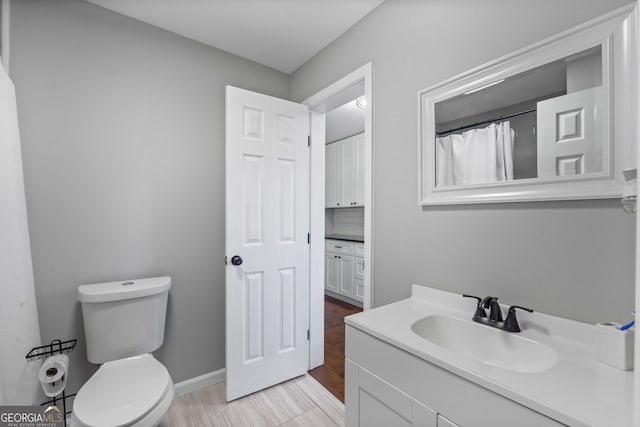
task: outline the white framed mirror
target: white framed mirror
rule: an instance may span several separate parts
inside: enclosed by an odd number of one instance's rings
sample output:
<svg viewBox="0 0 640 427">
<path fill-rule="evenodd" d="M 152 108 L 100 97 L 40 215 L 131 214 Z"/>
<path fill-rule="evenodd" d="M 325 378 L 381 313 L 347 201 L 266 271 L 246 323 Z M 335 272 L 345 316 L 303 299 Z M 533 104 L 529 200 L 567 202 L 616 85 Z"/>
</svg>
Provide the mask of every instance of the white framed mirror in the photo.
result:
<svg viewBox="0 0 640 427">
<path fill-rule="evenodd" d="M 622 196 L 623 169 L 635 167 L 636 125 L 635 121 L 637 68 L 636 6 L 630 5 L 464 73 L 418 93 L 420 119 L 419 128 L 420 171 L 419 198 L 421 205 L 481 203 L 520 201 L 613 198 Z"/>
</svg>

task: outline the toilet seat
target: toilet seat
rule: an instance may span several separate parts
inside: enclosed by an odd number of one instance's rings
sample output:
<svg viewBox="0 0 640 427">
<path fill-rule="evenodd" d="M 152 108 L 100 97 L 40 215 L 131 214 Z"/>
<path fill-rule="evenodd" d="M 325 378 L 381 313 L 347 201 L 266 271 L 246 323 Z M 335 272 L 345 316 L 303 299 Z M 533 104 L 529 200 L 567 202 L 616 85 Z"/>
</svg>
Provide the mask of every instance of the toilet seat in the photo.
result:
<svg viewBox="0 0 640 427">
<path fill-rule="evenodd" d="M 79 424 L 89 426 L 111 426 L 116 427 L 132 425 L 154 410 L 158 405 L 165 404 L 164 400 L 173 398 L 173 384 L 166 368 L 150 354 L 136 356 L 104 363 L 92 377 L 85 383 L 77 394 L 73 406 L 73 417 Z"/>
</svg>

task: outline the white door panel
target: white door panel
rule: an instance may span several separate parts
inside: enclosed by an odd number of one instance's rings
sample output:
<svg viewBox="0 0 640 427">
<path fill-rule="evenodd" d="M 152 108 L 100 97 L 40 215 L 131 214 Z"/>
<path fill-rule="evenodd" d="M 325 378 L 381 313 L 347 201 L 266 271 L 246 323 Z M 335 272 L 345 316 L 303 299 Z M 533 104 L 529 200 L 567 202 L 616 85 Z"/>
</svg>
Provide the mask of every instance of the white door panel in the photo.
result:
<svg viewBox="0 0 640 427">
<path fill-rule="evenodd" d="M 305 373 L 308 366 L 308 337 L 309 248 L 307 241 L 309 226 L 309 152 L 307 144 L 309 114 L 306 106 L 228 86 L 226 94 L 226 254 L 229 260 L 236 255 L 242 258 L 242 265 L 233 265 L 230 261 L 226 271 L 226 336 L 227 400 L 232 400 Z"/>
<path fill-rule="evenodd" d="M 553 177 L 606 172 L 605 165 L 608 158 L 602 145 L 604 128 L 603 120 L 598 120 L 598 111 L 605 111 L 606 99 L 602 96 L 602 87 L 596 87 L 541 101 L 537 103 L 537 118 L 538 128 L 537 149 L 538 177 Z"/>
</svg>

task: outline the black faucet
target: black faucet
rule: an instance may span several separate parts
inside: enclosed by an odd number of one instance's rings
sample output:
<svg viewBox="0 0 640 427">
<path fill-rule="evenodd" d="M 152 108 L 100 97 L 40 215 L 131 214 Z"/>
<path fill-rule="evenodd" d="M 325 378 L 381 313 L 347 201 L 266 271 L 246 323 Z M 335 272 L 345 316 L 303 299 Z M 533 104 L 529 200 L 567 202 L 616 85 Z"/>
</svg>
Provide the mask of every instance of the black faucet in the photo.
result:
<svg viewBox="0 0 640 427">
<path fill-rule="evenodd" d="M 472 320 L 479 323 L 509 332 L 521 332 L 521 330 L 516 317 L 516 308 L 530 312 L 534 310 L 519 306 L 511 306 L 508 310 L 508 314 L 506 320 L 503 320 L 502 311 L 497 297 L 488 296 L 483 298 L 467 294 L 463 294 L 464 297 L 477 299 L 478 303 Z M 489 316 L 487 319 L 486 311 L 487 307 L 490 311 Z"/>
<path fill-rule="evenodd" d="M 489 320 L 497 322 L 502 322 L 503 320 L 501 308 L 498 302 L 497 303 L 498 297 L 487 296 L 480 301 L 479 305 L 483 308 L 490 308 Z"/>
</svg>

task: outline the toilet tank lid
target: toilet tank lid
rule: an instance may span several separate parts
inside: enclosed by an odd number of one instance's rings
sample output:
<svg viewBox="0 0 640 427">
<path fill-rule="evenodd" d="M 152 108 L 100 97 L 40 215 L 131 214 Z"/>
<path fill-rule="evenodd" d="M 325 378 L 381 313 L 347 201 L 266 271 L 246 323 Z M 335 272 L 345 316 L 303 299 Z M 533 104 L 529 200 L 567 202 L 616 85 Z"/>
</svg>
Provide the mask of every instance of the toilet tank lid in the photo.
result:
<svg viewBox="0 0 640 427">
<path fill-rule="evenodd" d="M 171 286 L 171 278 L 168 276 L 120 281 L 82 285 L 78 287 L 77 296 L 79 302 L 86 303 L 97 303 L 124 300 L 142 297 L 167 292 Z"/>
</svg>

